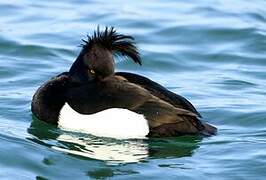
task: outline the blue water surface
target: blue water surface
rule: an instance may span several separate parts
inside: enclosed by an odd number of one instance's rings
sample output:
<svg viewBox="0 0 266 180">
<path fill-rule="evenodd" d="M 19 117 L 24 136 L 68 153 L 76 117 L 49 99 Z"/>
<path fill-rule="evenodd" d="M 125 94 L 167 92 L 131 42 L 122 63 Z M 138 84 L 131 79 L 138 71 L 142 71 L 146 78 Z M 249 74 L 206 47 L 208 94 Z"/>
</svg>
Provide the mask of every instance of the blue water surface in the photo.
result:
<svg viewBox="0 0 266 180">
<path fill-rule="evenodd" d="M 52 1 L 16 0 L 2 1 L 0 6 L 0 179 L 43 179 L 187 179 L 265 179 L 266 175 L 266 53 L 266 1 L 256 0 L 252 1 L 236 0 L 205 0 L 201 1 L 191 0 L 182 1 L 168 0 L 135 1 L 121 0 L 106 1 L 100 0 L 56 0 Z M 141 53 L 143 67 L 117 58 L 117 71 L 128 71 L 143 75 L 163 85 L 172 91 L 184 96 L 192 102 L 207 121 L 215 125 L 220 130 L 216 136 L 203 138 L 192 136 L 169 138 L 138 140 L 118 140 L 68 132 L 34 119 L 30 110 L 31 98 L 37 88 L 46 80 L 68 69 L 79 53 L 81 40 L 96 29 L 97 25 L 104 26 L 114 26 L 119 32 L 134 36 Z"/>
</svg>

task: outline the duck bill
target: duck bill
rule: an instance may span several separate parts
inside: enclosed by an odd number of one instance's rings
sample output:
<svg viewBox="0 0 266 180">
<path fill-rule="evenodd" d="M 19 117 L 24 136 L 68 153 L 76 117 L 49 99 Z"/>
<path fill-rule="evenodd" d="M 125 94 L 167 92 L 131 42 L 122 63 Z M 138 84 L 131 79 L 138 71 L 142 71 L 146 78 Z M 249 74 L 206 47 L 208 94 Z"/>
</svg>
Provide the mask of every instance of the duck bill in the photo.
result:
<svg viewBox="0 0 266 180">
<path fill-rule="evenodd" d="M 82 60 L 80 56 L 76 59 L 76 60 L 72 65 L 69 71 L 69 73 L 71 80 L 73 83 L 84 84 L 92 81 L 93 79 L 93 78 L 88 71 L 86 67 L 82 62 Z"/>
</svg>

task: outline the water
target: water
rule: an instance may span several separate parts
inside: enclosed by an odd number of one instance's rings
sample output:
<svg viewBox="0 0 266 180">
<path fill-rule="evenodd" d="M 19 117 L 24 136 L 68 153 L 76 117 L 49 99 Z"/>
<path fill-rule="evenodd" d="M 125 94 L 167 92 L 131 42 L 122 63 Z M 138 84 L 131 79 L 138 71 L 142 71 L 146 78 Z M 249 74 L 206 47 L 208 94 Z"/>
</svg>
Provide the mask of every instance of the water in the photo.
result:
<svg viewBox="0 0 266 180">
<path fill-rule="evenodd" d="M 0 179 L 120 179 L 198 179 L 202 178 L 219 179 L 264 179 L 266 175 L 266 112 L 265 108 L 266 90 L 266 1 L 223 0 L 185 1 L 163 0 L 145 1 L 91 1 L 71 0 L 65 1 L 1 0 L 0 5 L 0 133 Z M 208 121 L 218 127 L 219 131 L 217 136 L 206 138 L 187 136 L 183 137 L 141 140 L 119 140 L 96 137 L 88 135 L 66 132 L 34 119 L 30 110 L 31 98 L 37 87 L 51 77 L 68 69 L 79 52 L 81 39 L 92 33 L 99 23 L 102 27 L 111 25 L 116 27 L 118 31 L 135 37 L 143 59 L 143 66 L 139 67 L 131 62 L 118 60 L 116 70 L 134 72 L 148 77 L 160 83 L 169 89 L 188 98 Z"/>
</svg>

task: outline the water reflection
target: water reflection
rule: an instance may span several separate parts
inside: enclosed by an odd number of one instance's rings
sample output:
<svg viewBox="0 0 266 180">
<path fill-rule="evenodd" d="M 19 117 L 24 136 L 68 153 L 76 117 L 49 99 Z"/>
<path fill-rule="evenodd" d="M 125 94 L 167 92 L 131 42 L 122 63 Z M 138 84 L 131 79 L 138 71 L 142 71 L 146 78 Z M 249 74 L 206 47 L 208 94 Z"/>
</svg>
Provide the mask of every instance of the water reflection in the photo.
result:
<svg viewBox="0 0 266 180">
<path fill-rule="evenodd" d="M 71 154 L 77 155 L 94 159 L 107 161 L 114 162 L 122 162 L 126 163 L 137 162 L 144 159 L 148 158 L 148 144 L 141 140 L 117 140 L 102 138 L 93 138 L 89 136 L 81 138 L 78 134 L 62 134 L 56 139 L 67 146 L 67 148 L 65 148 L 54 146 L 51 148 L 64 152 Z"/>
<path fill-rule="evenodd" d="M 192 156 L 194 150 L 199 147 L 199 141 L 201 141 L 201 137 L 190 136 L 186 136 L 174 138 L 165 138 L 139 139 L 135 139 L 123 140 L 108 138 L 98 137 L 86 134 L 82 134 L 80 133 L 63 131 L 53 126 L 40 121 L 33 117 L 33 120 L 30 127 L 28 128 L 28 132 L 34 136 L 30 140 L 43 145 L 47 146 L 51 148 L 71 155 L 105 161 L 111 163 L 133 163 L 148 160 L 148 159 L 173 158 L 188 156 Z"/>
</svg>

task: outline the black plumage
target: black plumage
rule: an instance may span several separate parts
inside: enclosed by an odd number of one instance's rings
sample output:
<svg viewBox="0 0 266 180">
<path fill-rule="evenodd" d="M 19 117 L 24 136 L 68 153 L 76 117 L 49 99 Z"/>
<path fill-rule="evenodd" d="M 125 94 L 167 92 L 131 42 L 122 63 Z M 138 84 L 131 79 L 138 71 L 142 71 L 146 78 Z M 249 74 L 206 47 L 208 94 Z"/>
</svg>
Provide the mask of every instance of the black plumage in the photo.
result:
<svg viewBox="0 0 266 180">
<path fill-rule="evenodd" d="M 69 71 L 62 74 L 50 80 L 38 89 L 33 98 L 32 105 L 32 112 L 40 119 L 50 123 L 57 124 L 59 112 L 66 101 L 75 111 L 84 114 L 92 114 L 110 108 L 125 108 L 145 116 L 148 121 L 150 133 L 147 135 L 152 137 L 173 136 L 188 134 L 201 134 L 210 135 L 216 133 L 216 128 L 204 122 L 200 121 L 201 116 L 190 102 L 183 97 L 174 93 L 145 77 L 136 74 L 123 72 L 115 72 L 113 55 L 117 54 L 129 57 L 136 63 L 141 64 L 141 60 L 137 49 L 133 41 L 133 37 L 125 35 L 119 34 L 111 27 L 101 31 L 97 29 L 92 36 L 88 36 L 88 40 L 83 40 L 84 43 L 81 52 Z"/>
</svg>

